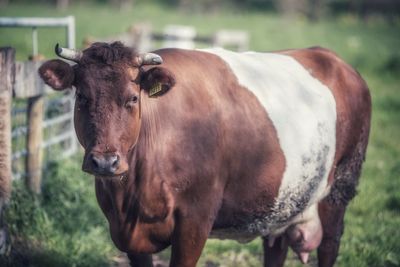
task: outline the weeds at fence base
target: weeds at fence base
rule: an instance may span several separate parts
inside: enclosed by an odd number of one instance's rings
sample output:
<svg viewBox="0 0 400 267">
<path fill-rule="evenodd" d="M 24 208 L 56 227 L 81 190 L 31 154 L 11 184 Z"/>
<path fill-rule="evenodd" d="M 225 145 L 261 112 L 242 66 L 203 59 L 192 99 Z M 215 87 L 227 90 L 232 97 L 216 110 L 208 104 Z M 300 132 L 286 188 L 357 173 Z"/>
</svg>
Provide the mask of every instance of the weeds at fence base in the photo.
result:
<svg viewBox="0 0 400 267">
<path fill-rule="evenodd" d="M 79 167 L 77 157 L 57 163 L 52 163 L 44 175 L 43 191 L 42 196 L 35 196 L 29 193 L 21 180 L 15 181 L 11 200 L 6 215 L 6 219 L 11 236 L 12 246 L 7 256 L 0 257 L 0 266 L 11 266 L 15 267 L 24 266 L 110 266 L 111 258 L 117 253 L 109 237 L 107 223 L 97 204 L 94 193 L 93 177 L 83 174 Z"/>
</svg>

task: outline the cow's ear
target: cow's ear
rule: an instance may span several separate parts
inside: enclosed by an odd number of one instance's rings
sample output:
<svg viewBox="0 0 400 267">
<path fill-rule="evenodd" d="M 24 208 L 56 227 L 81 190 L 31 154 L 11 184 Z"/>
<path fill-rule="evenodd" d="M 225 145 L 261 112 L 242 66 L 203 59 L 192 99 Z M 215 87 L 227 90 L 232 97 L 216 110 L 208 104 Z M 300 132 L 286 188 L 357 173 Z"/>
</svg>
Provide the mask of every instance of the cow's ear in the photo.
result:
<svg viewBox="0 0 400 267">
<path fill-rule="evenodd" d="M 44 81 L 47 84 L 55 90 L 63 90 L 71 87 L 74 81 L 74 71 L 72 67 L 67 63 L 58 59 L 54 59 L 56 60 L 51 60 L 46 62 L 40 67 L 38 71 L 40 76 Z"/>
<path fill-rule="evenodd" d="M 155 67 L 148 70 L 142 74 L 141 79 L 141 85 L 140 83 L 141 88 L 148 92 L 149 97 L 157 97 L 162 95 L 169 91 L 175 84 L 175 80 L 174 76 L 170 71 L 165 68 L 161 67 Z"/>
</svg>

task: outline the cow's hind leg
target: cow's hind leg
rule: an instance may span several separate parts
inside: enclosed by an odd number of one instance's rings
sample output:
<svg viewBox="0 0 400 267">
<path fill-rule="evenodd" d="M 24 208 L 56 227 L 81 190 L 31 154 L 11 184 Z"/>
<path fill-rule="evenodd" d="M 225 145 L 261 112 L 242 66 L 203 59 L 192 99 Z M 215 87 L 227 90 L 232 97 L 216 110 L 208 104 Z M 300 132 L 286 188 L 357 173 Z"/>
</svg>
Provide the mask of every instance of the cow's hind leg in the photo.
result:
<svg viewBox="0 0 400 267">
<path fill-rule="evenodd" d="M 283 235 L 275 239 L 274 244 L 269 244 L 269 242 L 268 237 L 263 237 L 264 257 L 264 267 L 282 267 L 284 264 L 288 250 L 288 245 L 286 241 L 284 239 L 284 235 Z"/>
<path fill-rule="evenodd" d="M 132 254 L 128 253 L 127 255 L 130 261 L 130 266 L 133 267 L 153 267 L 153 265 L 152 256 L 148 254 Z"/>
<path fill-rule="evenodd" d="M 335 263 L 338 253 L 340 244 L 340 240 L 343 232 L 344 227 L 343 220 L 345 212 L 346 206 L 334 206 L 326 201 L 322 201 L 319 205 L 319 212 L 322 225 L 323 229 L 323 237 L 320 245 L 318 248 L 318 263 L 319 267 L 331 267 Z"/>
<path fill-rule="evenodd" d="M 369 124 L 366 124 L 361 134 L 361 138 L 353 151 L 349 156 L 342 159 L 337 165 L 337 167 L 334 172 L 334 181 L 329 195 L 319 203 L 319 214 L 323 230 L 323 237 L 320 245 L 318 248 L 318 263 L 319 267 L 331 267 L 335 262 L 339 251 L 340 241 L 344 228 L 344 217 L 347 205 L 356 193 L 356 189 L 361 171 L 362 164 L 365 158 L 366 148 L 368 141 Z"/>
</svg>

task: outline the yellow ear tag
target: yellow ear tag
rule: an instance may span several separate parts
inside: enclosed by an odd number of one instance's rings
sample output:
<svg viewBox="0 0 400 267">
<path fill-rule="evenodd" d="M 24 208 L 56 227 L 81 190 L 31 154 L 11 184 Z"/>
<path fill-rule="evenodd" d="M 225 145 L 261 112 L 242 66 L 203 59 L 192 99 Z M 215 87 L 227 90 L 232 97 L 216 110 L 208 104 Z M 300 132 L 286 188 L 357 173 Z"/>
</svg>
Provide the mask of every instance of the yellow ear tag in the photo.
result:
<svg viewBox="0 0 400 267">
<path fill-rule="evenodd" d="M 159 81 L 158 83 L 156 83 L 150 88 L 149 93 L 149 97 L 155 97 L 158 93 L 162 91 L 162 85 Z"/>
</svg>

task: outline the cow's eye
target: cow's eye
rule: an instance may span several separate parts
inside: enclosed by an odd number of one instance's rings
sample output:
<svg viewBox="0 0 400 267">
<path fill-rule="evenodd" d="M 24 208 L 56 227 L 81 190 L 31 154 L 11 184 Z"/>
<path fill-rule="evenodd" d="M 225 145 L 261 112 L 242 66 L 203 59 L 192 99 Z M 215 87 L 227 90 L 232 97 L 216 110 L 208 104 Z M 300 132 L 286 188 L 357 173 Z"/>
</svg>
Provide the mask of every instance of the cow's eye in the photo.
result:
<svg viewBox="0 0 400 267">
<path fill-rule="evenodd" d="M 125 106 L 128 108 L 132 108 L 135 103 L 137 103 L 138 99 L 138 96 L 134 95 L 135 96 L 131 96 L 127 101 Z"/>
</svg>

